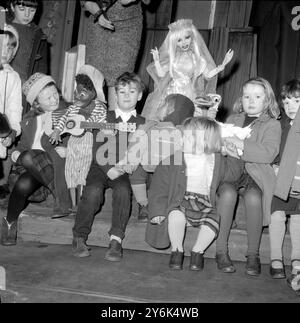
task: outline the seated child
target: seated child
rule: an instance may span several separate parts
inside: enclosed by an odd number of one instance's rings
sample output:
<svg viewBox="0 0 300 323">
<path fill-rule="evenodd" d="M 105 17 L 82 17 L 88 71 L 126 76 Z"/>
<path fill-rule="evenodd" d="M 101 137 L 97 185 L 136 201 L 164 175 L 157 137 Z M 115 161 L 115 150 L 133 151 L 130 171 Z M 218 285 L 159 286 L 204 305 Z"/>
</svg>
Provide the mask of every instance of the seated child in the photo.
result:
<svg viewBox="0 0 300 323">
<path fill-rule="evenodd" d="M 22 100 L 21 81 L 18 73 L 14 71 L 10 64 L 14 57 L 18 49 L 19 43 L 19 37 L 17 31 L 11 25 L 5 25 L 3 30 L 0 31 L 0 50 L 2 47 L 0 63 L 0 112 L 6 116 L 12 130 L 6 137 L 0 140 L 0 156 L 3 167 L 3 173 L 4 177 L 0 179 L 0 198 L 6 197 L 9 192 L 8 178 L 12 165 L 10 155 L 12 150 L 11 146 L 15 142 L 16 136 L 20 136 L 21 130 L 20 124 L 22 113 Z"/>
<path fill-rule="evenodd" d="M 200 271 L 204 266 L 204 252 L 217 236 L 219 229 L 220 217 L 216 209 L 216 192 L 222 181 L 236 181 L 242 173 L 243 164 L 240 160 L 229 157 L 225 157 L 220 154 L 221 146 L 221 133 L 219 125 L 213 119 L 202 117 L 194 117 L 186 120 L 183 124 L 183 152 L 179 152 L 173 156 L 169 165 L 162 163 L 156 168 L 150 188 L 149 195 L 149 210 L 152 224 L 148 223 L 146 234 L 146 241 L 151 245 L 157 248 L 167 248 L 171 242 L 172 251 L 169 266 L 172 269 L 182 270 L 183 266 L 184 254 L 183 245 L 186 227 L 191 225 L 200 228 L 197 239 L 191 252 L 190 265 L 190 270 Z"/>
<path fill-rule="evenodd" d="M 105 255 L 105 259 L 109 261 L 119 261 L 123 258 L 122 240 L 124 239 L 126 227 L 130 216 L 131 204 L 131 191 L 129 179 L 127 174 L 121 174 L 115 165 L 123 158 L 128 144 L 128 135 L 126 131 L 116 129 L 107 133 L 103 133 L 103 131 L 93 131 L 94 137 L 93 154 L 93 158 L 83 191 L 76 215 L 73 230 L 73 255 L 77 257 L 86 257 L 91 254 L 86 244 L 86 241 L 91 230 L 95 214 L 99 211 L 104 199 L 104 194 L 107 188 L 112 188 L 112 210 L 111 228 L 109 231 L 110 241 L 109 248 Z M 115 85 L 117 98 L 118 108 L 113 111 L 108 111 L 106 120 L 108 124 L 114 124 L 118 126 L 122 123 L 126 125 L 131 125 L 134 131 L 139 125 L 144 123 L 145 119 L 138 115 L 135 109 L 138 101 L 142 98 L 143 88 L 141 80 L 136 74 L 126 72 L 118 78 Z"/>
<path fill-rule="evenodd" d="M 187 97 L 180 94 L 171 94 L 165 100 L 165 105 L 160 111 L 159 121 L 149 121 L 145 124 L 140 126 L 130 139 L 130 141 L 125 159 L 119 162 L 120 169 L 129 173 L 129 177 L 134 195 L 140 208 L 138 218 L 139 221 L 148 222 L 148 207 L 147 186 L 149 173 L 153 173 L 157 165 L 162 161 L 174 154 L 175 150 L 181 149 L 181 135 L 180 126 L 185 119 L 194 115 L 194 103 Z"/>
<path fill-rule="evenodd" d="M 85 65 L 81 67 L 76 76 L 76 87 L 74 95 L 74 104 L 69 107 L 64 115 L 58 121 L 50 138 L 50 143 L 57 143 L 68 119 L 75 115 L 80 115 L 84 116 L 87 122 L 104 122 L 106 118 L 106 110 L 105 100 L 103 92 L 103 75 L 93 67 L 89 65 Z M 67 149 L 62 147 L 58 150 L 62 157 L 66 157 L 65 174 L 67 185 L 70 190 L 70 194 L 72 202 L 72 212 L 76 215 L 77 204 L 82 193 L 82 188 L 86 183 L 86 179 L 92 160 L 92 156 L 93 136 L 91 130 L 87 130 L 80 136 L 71 135 L 68 142 Z"/>
<path fill-rule="evenodd" d="M 299 291 L 300 289 L 299 281 L 300 277 L 300 190 L 299 177 L 300 137 L 299 133 L 300 129 L 300 79 L 294 79 L 284 84 L 281 90 L 280 101 L 284 109 L 281 120 L 282 132 L 279 156 L 275 161 L 273 167 L 277 176 L 276 186 L 271 209 L 272 213 L 269 228 L 271 254 L 270 273 L 273 279 L 286 278 L 283 260 L 282 248 L 286 229 L 286 215 L 290 215 L 290 232 L 292 249 L 291 254 L 292 273 L 288 280 L 289 286 Z"/>
<path fill-rule="evenodd" d="M 35 73 L 23 84 L 23 92 L 32 108 L 24 117 L 21 123 L 22 135 L 17 147 L 12 154 L 11 158 L 20 169 L 20 174 L 14 186 L 8 202 L 7 216 L 3 218 L 2 226 L 1 243 L 7 246 L 16 244 L 17 234 L 17 227 L 18 217 L 32 199 L 34 194 L 34 201 L 41 201 L 49 191 L 53 194 L 54 198 L 60 198 L 65 197 L 64 190 L 64 179 L 60 176 L 56 176 L 56 170 L 64 170 L 64 163 L 59 163 L 59 156 L 49 143 L 48 136 L 45 136 L 45 131 L 48 124 L 52 124 L 56 119 L 55 115 L 60 103 L 59 96 L 54 80 L 51 76 L 40 73 Z M 61 203 L 68 203 L 64 199 L 60 199 Z"/>
</svg>

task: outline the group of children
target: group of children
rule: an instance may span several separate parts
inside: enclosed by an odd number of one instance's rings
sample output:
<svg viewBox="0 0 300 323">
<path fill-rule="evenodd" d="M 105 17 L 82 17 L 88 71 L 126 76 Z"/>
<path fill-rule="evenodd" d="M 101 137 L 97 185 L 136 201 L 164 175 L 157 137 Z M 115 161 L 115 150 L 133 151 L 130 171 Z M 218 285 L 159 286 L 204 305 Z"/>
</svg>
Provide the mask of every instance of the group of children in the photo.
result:
<svg viewBox="0 0 300 323">
<path fill-rule="evenodd" d="M 18 172 L 18 177 L 10 194 L 7 213 L 2 222 L 1 241 L 3 245 L 16 245 L 18 216 L 30 201 L 39 201 L 51 192 L 55 199 L 57 210 L 52 217 L 75 215 L 73 231 L 73 253 L 77 258 L 90 256 L 90 250 L 86 243 L 96 214 L 104 203 L 104 191 L 112 187 L 112 215 L 109 247 L 104 258 L 110 261 L 120 261 L 123 256 L 122 242 L 130 215 L 132 191 L 141 207 L 147 208 L 146 242 L 157 248 L 167 248 L 171 243 L 170 269 L 183 269 L 184 254 L 183 243 L 187 226 L 199 227 L 199 232 L 191 253 L 189 269 L 196 271 L 204 269 L 204 252 L 215 239 L 217 268 L 225 273 L 232 273 L 236 270 L 229 256 L 228 241 L 238 194 L 244 197 L 248 243 L 246 269 L 247 275 L 258 276 L 261 271 L 259 249 L 263 226 L 269 226 L 271 256 L 270 273 L 273 278 L 285 278 L 282 248 L 285 232 L 286 215 L 290 215 L 291 254 L 292 274 L 288 279 L 289 285 L 298 291 L 300 272 L 300 170 L 299 165 L 300 79 L 295 79 L 285 84 L 280 94 L 279 108 L 273 91 L 267 80 L 259 77 L 247 80 L 227 122 L 241 128 L 251 128 L 251 133 L 244 139 L 234 136 L 223 136 L 221 123 L 215 121 L 216 107 L 212 105 L 208 112 L 198 107 L 207 92 L 213 92 L 212 80 L 232 58 L 233 52 L 229 51 L 221 65 L 216 67 L 200 35 L 190 20 L 180 20 L 170 25 L 167 37 L 161 49 L 152 51 L 154 62 L 148 69 L 155 81 L 155 91 L 150 94 L 143 112 L 146 118 L 137 115 L 135 108 L 143 93 L 143 83 L 135 73 L 124 73 L 116 81 L 117 110 L 108 111 L 103 91 L 103 77 L 100 71 L 89 65 L 84 65 L 77 74 L 74 101 L 69 107 L 64 103 L 51 76 L 41 72 L 34 73 L 23 83 L 22 90 L 30 109 L 22 120 L 21 79 L 9 64 L 16 54 L 19 43 L 18 31 L 8 24 L 0 35 L 3 46 L 0 68 L 0 86 L 5 88 L 0 93 L 1 112 L 7 117 L 11 130 L 1 140 L 1 159 L 6 157 L 6 148 L 11 146 L 22 131 L 19 143 L 13 150 L 11 158 Z M 22 10 L 29 10 L 34 15 L 34 1 L 13 1 L 12 10 L 22 17 Z M 159 150 L 157 159 L 150 148 L 163 146 L 168 149 Z M 73 133 L 74 128 L 85 130 L 80 135 Z M 77 124 L 77 116 L 82 116 L 85 121 Z M 149 173 L 154 174 L 149 185 Z"/>
</svg>

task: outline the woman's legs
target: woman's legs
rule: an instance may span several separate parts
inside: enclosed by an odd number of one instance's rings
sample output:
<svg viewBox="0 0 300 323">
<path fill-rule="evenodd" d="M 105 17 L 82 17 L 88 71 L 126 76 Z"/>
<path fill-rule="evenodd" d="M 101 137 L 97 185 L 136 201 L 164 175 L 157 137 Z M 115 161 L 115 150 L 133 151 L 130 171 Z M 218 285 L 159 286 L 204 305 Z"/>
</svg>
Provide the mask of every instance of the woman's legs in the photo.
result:
<svg viewBox="0 0 300 323">
<path fill-rule="evenodd" d="M 237 192 L 234 186 L 228 183 L 223 183 L 218 190 L 217 210 L 220 217 L 220 229 L 218 237 L 216 241 L 216 254 L 224 254 L 228 253 L 228 240 L 234 214 L 234 211 L 237 199 Z"/>
<path fill-rule="evenodd" d="M 9 224 L 17 220 L 21 212 L 24 210 L 28 203 L 28 199 L 36 190 L 42 186 L 42 183 L 40 182 L 28 172 L 26 172 L 20 176 L 13 189 L 9 199 L 7 216 L 6 219 Z"/>
<path fill-rule="evenodd" d="M 171 211 L 168 217 L 168 230 L 172 248 L 172 251 L 178 251 L 183 252 L 183 244 L 186 227 L 186 219 L 184 213 L 178 210 Z"/>
</svg>

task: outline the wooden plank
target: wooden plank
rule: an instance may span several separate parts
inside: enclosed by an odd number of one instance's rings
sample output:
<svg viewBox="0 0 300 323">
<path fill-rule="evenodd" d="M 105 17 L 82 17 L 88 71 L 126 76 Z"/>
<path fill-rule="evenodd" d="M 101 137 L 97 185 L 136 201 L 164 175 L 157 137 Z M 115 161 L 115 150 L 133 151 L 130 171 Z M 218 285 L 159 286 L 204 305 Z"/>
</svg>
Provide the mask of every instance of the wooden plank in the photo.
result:
<svg viewBox="0 0 300 323">
<path fill-rule="evenodd" d="M 74 220 L 70 218 L 65 218 L 52 220 L 48 217 L 33 215 L 29 215 L 24 213 L 19 221 L 19 232 L 18 236 L 19 242 L 24 241 L 34 241 L 43 243 L 64 244 L 71 244 L 72 240 L 72 229 Z M 144 240 L 146 224 L 137 222 L 136 218 L 131 218 L 128 224 L 125 238 L 122 246 L 127 249 L 169 254 L 171 250 L 157 250 L 148 245 Z M 101 214 L 96 217 L 88 242 L 89 245 L 94 246 L 107 247 L 109 243 L 108 233 L 110 226 L 110 217 L 107 213 L 103 218 Z M 245 256 L 247 249 L 247 235 L 245 231 L 233 229 L 229 239 L 229 247 L 231 258 L 236 261 L 245 261 Z M 269 264 L 270 258 L 269 237 L 266 231 L 262 236 L 260 251 L 261 262 L 265 264 Z M 186 238 L 184 246 L 186 255 L 189 256 L 198 234 L 198 228 L 187 228 Z M 285 261 L 288 264 L 291 248 L 291 243 L 289 234 L 286 234 L 283 249 Z M 205 253 L 205 257 L 211 258 L 215 258 L 215 243 L 213 243 Z"/>
</svg>

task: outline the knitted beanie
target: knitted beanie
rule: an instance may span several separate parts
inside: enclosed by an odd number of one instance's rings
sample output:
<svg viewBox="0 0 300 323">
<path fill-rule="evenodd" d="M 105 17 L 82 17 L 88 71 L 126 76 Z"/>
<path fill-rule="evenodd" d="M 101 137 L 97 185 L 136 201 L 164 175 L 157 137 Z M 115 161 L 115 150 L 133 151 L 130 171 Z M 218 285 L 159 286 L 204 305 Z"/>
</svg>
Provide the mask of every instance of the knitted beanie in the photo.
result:
<svg viewBox="0 0 300 323">
<path fill-rule="evenodd" d="M 24 95 L 25 95 L 27 102 L 31 105 L 32 105 L 34 101 L 43 88 L 50 83 L 55 83 L 54 79 L 50 76 L 42 73 L 37 72 L 31 76 L 30 77 L 23 85 L 22 90 Z"/>
<path fill-rule="evenodd" d="M 88 76 L 92 82 L 96 91 L 97 95 L 97 99 L 98 99 L 103 102 L 106 102 L 105 97 L 103 91 L 103 87 L 104 77 L 102 73 L 92 66 L 90 65 L 83 65 L 79 70 L 77 74 L 82 74 Z"/>
</svg>

